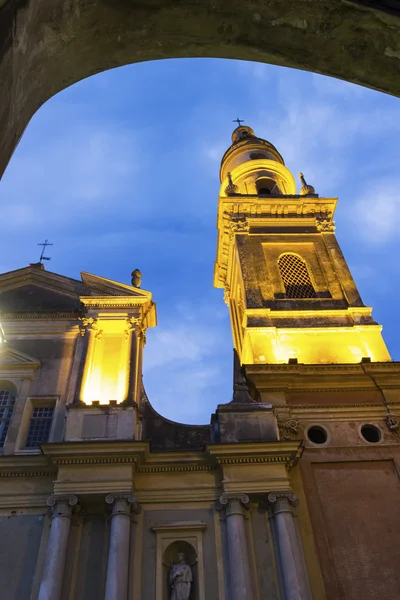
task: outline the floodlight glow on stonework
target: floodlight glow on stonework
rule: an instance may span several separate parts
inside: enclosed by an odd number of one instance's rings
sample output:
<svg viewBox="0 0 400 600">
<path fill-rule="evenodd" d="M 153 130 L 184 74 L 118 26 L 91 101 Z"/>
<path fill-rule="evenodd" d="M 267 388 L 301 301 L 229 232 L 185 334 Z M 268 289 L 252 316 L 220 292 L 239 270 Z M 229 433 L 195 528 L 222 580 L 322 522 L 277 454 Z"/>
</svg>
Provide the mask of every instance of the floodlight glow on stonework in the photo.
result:
<svg viewBox="0 0 400 600">
<path fill-rule="evenodd" d="M 321 198 L 300 172 L 301 190 L 297 192 L 295 180 L 278 151 L 271 143 L 256 136 L 251 128 L 241 126 L 234 131 L 232 137 L 233 142 L 222 158 L 220 173 L 221 186 L 218 207 L 218 237 L 213 286 L 224 288 L 224 297 L 230 312 L 234 344 L 242 364 L 287 364 L 290 359 L 305 364 L 326 364 L 359 363 L 363 357 L 369 356 L 372 362 L 383 362 L 392 360 L 381 334 L 381 326 L 373 320 L 371 308 L 364 305 L 336 239 L 333 218 L 338 198 Z M 281 257 L 297 257 L 286 265 Z M 270 183 L 257 185 L 264 180 Z"/>
<path fill-rule="evenodd" d="M 3 328 L 2 327 L 0 322 L 0 344 L 2 344 L 6 343 L 6 340 Z"/>
<path fill-rule="evenodd" d="M 126 319 L 116 320 L 103 320 L 99 318 L 97 322 L 98 329 L 91 333 L 88 348 L 88 352 L 83 379 L 83 387 L 82 398 L 85 403 L 90 404 L 94 400 L 99 400 L 101 404 L 108 404 L 110 400 L 116 400 L 120 404 L 126 397 L 128 387 L 130 338 L 126 335 Z"/>
</svg>

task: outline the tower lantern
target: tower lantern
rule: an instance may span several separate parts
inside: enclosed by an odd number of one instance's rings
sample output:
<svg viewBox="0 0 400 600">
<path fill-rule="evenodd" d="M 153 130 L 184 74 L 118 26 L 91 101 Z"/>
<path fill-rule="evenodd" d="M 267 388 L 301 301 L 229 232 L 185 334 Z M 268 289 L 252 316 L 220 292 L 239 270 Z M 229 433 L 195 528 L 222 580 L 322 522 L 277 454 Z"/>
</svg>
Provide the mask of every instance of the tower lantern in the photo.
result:
<svg viewBox="0 0 400 600">
<path fill-rule="evenodd" d="M 239 193 L 247 195 L 291 195 L 296 194 L 296 184 L 292 174 L 287 168 L 282 157 L 276 148 L 267 141 L 255 136 L 253 129 L 247 126 L 239 126 L 232 132 L 232 144 L 225 153 L 222 159 L 220 172 L 221 190 L 224 191 L 229 182 L 229 172 L 234 183 L 237 187 Z"/>
<path fill-rule="evenodd" d="M 298 363 L 356 363 L 367 357 L 374 361 L 388 361 L 390 357 L 381 335 L 381 327 L 372 319 L 372 309 L 364 305 L 335 236 L 333 218 L 338 198 L 320 198 L 300 173 L 301 190 L 297 193 L 295 180 L 277 149 L 269 142 L 256 136 L 250 127 L 241 125 L 233 131 L 231 145 L 222 158 L 220 173 L 221 186 L 218 207 L 218 239 L 214 281 L 215 287 L 223 287 L 229 309 L 235 347 L 243 364 L 300 362 Z"/>
</svg>

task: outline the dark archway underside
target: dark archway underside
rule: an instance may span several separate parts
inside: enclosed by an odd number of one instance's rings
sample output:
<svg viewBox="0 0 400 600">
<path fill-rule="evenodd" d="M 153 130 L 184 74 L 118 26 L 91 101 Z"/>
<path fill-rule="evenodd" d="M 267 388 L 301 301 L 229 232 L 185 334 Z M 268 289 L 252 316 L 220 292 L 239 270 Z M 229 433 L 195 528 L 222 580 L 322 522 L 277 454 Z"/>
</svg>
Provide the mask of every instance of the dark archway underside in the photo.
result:
<svg viewBox="0 0 400 600">
<path fill-rule="evenodd" d="M 374 9 L 374 2 L 345 0 L 219 0 L 141 0 L 4 0 L 0 0 L 0 130 L 2 142 L 0 146 L 0 175 L 4 170 L 12 153 L 32 115 L 50 97 L 66 87 L 86 77 L 107 69 L 140 61 L 178 57 L 214 57 L 252 60 L 307 70 L 336 77 L 400 96 L 400 20 L 395 11 L 387 12 Z"/>
</svg>

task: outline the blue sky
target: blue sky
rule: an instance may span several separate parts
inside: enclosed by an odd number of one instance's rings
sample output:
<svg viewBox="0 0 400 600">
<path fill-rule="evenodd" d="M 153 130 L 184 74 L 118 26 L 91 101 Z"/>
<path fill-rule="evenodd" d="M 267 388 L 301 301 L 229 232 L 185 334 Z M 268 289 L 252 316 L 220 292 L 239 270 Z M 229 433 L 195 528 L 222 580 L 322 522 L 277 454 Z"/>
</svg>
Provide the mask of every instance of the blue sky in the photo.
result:
<svg viewBox="0 0 400 600">
<path fill-rule="evenodd" d="M 237 115 L 277 147 L 295 176 L 300 170 L 321 196 L 340 196 L 336 216 L 337 236 L 365 303 L 373 306 L 375 319 L 384 325 L 384 336 L 394 359 L 400 359 L 398 315 L 400 237 L 398 223 L 399 192 L 400 100 L 386 95 L 323 76 L 255 63 L 206 59 L 186 59 L 141 63 L 106 72 L 80 82 L 51 99 L 33 117 L 0 184 L 3 220 L 3 251 L 0 261 L 0 273 L 22 267 L 39 259 L 38 243 L 48 237 L 54 244 L 48 269 L 77 279 L 83 270 L 129 284 L 131 270 L 139 267 L 143 274 L 142 288 L 152 290 L 158 313 L 158 327 L 148 332 L 144 366 L 145 385 L 152 404 L 164 416 L 186 422 L 207 422 L 218 403 L 230 401 L 232 385 L 232 343 L 227 309 L 221 291 L 212 288 L 216 241 L 216 218 L 220 160 L 229 143 Z"/>
</svg>

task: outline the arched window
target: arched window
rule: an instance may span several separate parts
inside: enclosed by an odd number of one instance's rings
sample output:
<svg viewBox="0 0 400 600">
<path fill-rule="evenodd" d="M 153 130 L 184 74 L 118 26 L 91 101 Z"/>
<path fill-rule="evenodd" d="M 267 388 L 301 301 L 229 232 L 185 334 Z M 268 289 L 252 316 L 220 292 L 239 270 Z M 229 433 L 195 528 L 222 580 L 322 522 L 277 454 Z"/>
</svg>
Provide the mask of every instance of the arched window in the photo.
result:
<svg viewBox="0 0 400 600">
<path fill-rule="evenodd" d="M 280 191 L 276 184 L 276 183 L 272 178 L 262 177 L 256 181 L 256 187 L 258 196 L 259 195 L 280 194 Z"/>
<path fill-rule="evenodd" d="M 3 447 L 5 442 L 15 402 L 15 393 L 10 389 L 0 386 L 0 447 Z"/>
<path fill-rule="evenodd" d="M 278 264 L 280 272 L 285 288 L 287 298 L 316 298 L 316 293 L 312 284 L 306 263 L 298 256 L 294 254 L 283 254 L 279 259 Z"/>
</svg>

